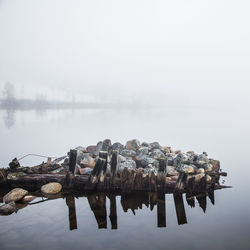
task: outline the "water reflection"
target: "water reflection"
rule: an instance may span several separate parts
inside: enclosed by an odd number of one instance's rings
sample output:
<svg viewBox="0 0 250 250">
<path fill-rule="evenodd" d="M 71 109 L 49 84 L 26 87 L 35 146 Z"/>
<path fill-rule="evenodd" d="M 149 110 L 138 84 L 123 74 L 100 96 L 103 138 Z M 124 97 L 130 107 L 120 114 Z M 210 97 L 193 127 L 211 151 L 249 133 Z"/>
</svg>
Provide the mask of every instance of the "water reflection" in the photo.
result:
<svg viewBox="0 0 250 250">
<path fill-rule="evenodd" d="M 82 196 L 69 194 L 59 195 L 55 197 L 46 198 L 42 197 L 40 201 L 32 202 L 28 206 L 37 205 L 43 202 L 47 202 L 53 199 L 57 199 L 61 198 L 65 199 L 68 210 L 69 231 L 77 229 L 77 214 L 75 204 L 75 198 L 87 199 L 89 207 L 95 218 L 98 229 L 107 229 L 107 220 L 110 219 L 111 229 L 118 229 L 118 225 L 117 206 L 116 201 L 120 198 L 121 207 L 126 214 L 130 209 L 135 216 L 136 214 L 136 210 L 149 208 L 152 212 L 156 206 L 157 218 L 157 227 L 161 228 L 163 227 L 167 227 L 166 208 L 165 193 L 147 192 L 142 193 L 137 193 L 121 195 L 117 195 L 110 193 L 93 193 Z M 186 197 L 187 204 L 192 208 L 195 207 L 195 199 L 197 200 L 199 205 L 205 214 L 207 203 L 207 196 L 214 206 L 214 190 L 210 191 L 207 193 L 201 193 L 190 196 L 186 194 L 172 194 L 175 208 L 178 225 L 187 224 L 188 220 L 186 215 L 184 202 L 183 198 Z M 18 210 L 24 208 L 28 205 L 20 203 L 16 205 Z M 109 201 L 110 207 L 106 206 L 108 199 Z"/>
<path fill-rule="evenodd" d="M 14 126 L 15 122 L 15 112 L 17 112 L 13 109 L 7 109 L 3 115 L 3 117 L 2 118 L 4 123 L 7 128 L 10 128 Z"/>
</svg>

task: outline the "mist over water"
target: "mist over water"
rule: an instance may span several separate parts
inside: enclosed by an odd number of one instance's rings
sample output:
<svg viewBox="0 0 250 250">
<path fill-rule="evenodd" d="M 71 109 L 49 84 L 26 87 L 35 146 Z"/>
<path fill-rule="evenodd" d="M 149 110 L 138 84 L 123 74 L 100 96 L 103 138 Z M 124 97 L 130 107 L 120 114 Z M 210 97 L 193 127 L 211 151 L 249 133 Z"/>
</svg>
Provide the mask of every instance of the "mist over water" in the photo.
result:
<svg viewBox="0 0 250 250">
<path fill-rule="evenodd" d="M 250 249 L 249 238 L 250 222 L 249 209 L 250 201 L 246 193 L 250 186 L 248 179 L 249 173 L 250 103 L 249 99 L 250 87 L 250 31 L 250 2 L 246 0 L 174 1 L 151 1 L 147 0 L 121 1 L 110 0 L 106 1 L 27 0 L 21 1 L 1 0 L 0 8 L 0 167 L 7 167 L 11 159 L 31 153 L 59 157 L 65 155 L 69 150 L 78 146 L 95 145 L 99 141 L 109 138 L 113 142 L 125 143 L 130 139 L 137 138 L 142 142 L 158 142 L 164 146 L 171 146 L 184 152 L 191 150 L 200 153 L 207 152 L 209 157 L 220 160 L 222 169 L 228 173 L 224 184 L 233 185 L 232 189 L 216 191 L 215 204 L 207 203 L 207 211 L 204 215 L 200 207 L 191 210 L 184 201 L 188 224 L 177 226 L 173 197 L 166 195 L 166 228 L 156 228 L 157 209 L 150 211 L 143 205 L 134 217 L 131 211 L 125 214 L 117 198 L 118 230 L 98 230 L 96 221 L 85 196 L 76 200 L 78 230 L 68 231 L 68 212 L 64 200 L 60 199 L 25 208 L 7 217 L 1 217 L 0 249 L 35 248 L 70 248 L 73 241 L 76 248 L 109 249 L 162 249 L 168 247 L 172 249 L 233 249 Z M 40 164 L 43 159 L 35 157 L 27 157 L 20 162 L 24 167 Z"/>
</svg>

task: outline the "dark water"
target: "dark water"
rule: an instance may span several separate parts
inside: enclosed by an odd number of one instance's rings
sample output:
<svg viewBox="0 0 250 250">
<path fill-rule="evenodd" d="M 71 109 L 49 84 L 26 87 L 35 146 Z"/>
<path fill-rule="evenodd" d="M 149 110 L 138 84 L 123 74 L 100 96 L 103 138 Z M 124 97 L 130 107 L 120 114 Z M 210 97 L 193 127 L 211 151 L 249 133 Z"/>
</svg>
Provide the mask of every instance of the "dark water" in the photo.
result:
<svg viewBox="0 0 250 250">
<path fill-rule="evenodd" d="M 187 205 L 185 196 L 174 199 L 172 194 L 165 194 L 165 204 L 162 197 L 157 197 L 154 208 L 150 207 L 151 196 L 147 194 L 131 197 L 108 197 L 104 194 L 88 197 L 81 195 L 77 197 L 69 196 L 30 205 L 9 216 L 0 216 L 0 249 L 157 249 L 250 249 L 249 233 L 250 229 L 250 216 L 249 212 L 250 202 L 248 191 L 250 187 L 249 176 L 250 172 L 249 163 L 249 126 L 248 109 L 234 107 L 228 108 L 203 108 L 178 108 L 136 111 L 104 111 L 100 110 L 90 111 L 48 111 L 44 113 L 38 113 L 34 111 L 20 112 L 16 111 L 10 120 L 6 119 L 6 111 L 1 111 L 0 150 L 1 166 L 5 165 L 15 156 L 20 157 L 25 154 L 32 153 L 60 156 L 65 154 L 71 147 L 94 144 L 98 141 L 106 138 L 124 143 L 129 139 L 134 138 L 149 142 L 158 141 L 163 145 L 172 145 L 175 149 L 192 150 L 199 152 L 207 151 L 210 157 L 220 160 L 222 169 L 228 173 L 228 177 L 224 177 L 226 185 L 233 185 L 232 189 L 217 190 L 214 194 L 214 206 L 208 197 L 196 199 L 194 209 Z M 21 163 L 25 165 L 40 163 L 42 159 L 28 158 Z M 116 209 L 110 209 L 111 202 L 116 204 Z M 176 210 L 176 205 L 182 211 Z M 75 209 L 71 206 L 75 202 Z"/>
</svg>

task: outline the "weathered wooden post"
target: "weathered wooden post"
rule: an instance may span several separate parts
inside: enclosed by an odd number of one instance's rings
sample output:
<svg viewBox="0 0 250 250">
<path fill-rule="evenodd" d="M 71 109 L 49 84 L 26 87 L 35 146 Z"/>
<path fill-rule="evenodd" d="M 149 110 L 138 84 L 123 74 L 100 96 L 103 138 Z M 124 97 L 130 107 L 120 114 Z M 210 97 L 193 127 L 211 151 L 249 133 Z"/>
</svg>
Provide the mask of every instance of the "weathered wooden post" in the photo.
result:
<svg viewBox="0 0 250 250">
<path fill-rule="evenodd" d="M 158 191 L 163 192 L 165 191 L 166 173 L 167 161 L 167 160 L 168 159 L 162 158 L 159 161 L 159 169 L 157 177 L 157 185 Z"/>
<path fill-rule="evenodd" d="M 112 185 L 109 185 L 113 188 L 115 188 L 116 184 L 115 186 L 115 180 L 117 172 L 117 167 L 118 155 L 118 151 L 114 150 L 112 154 L 111 163 L 111 173 L 110 184 Z"/>
<path fill-rule="evenodd" d="M 77 221 L 75 207 L 75 201 L 74 196 L 66 196 L 66 203 L 68 207 L 69 224 L 69 229 L 72 230 L 77 229 Z"/>
<path fill-rule="evenodd" d="M 165 193 L 160 192 L 159 194 L 158 192 L 157 208 L 157 226 L 160 227 L 166 227 L 166 215 L 165 198 Z"/>
<path fill-rule="evenodd" d="M 174 193 L 179 194 L 177 193 L 181 193 L 184 189 L 184 184 L 186 183 L 187 175 L 187 174 L 183 172 L 181 173 L 180 173 L 178 178 L 174 189 Z"/>
<path fill-rule="evenodd" d="M 188 223 L 187 222 L 185 211 L 185 207 L 184 206 L 182 194 L 173 194 L 174 198 L 176 212 L 177 220 L 179 225 L 184 224 Z"/>
<path fill-rule="evenodd" d="M 73 174 L 74 174 L 76 165 L 77 157 L 77 150 L 72 149 L 70 150 L 69 161 L 69 171 Z"/>
</svg>

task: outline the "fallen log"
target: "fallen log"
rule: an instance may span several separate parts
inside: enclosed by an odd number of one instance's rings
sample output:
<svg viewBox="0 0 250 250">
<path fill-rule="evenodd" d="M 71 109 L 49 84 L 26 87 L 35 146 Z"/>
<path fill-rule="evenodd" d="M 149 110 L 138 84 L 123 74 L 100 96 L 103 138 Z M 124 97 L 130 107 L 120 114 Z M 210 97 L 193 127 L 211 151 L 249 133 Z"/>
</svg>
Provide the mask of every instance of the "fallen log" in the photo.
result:
<svg viewBox="0 0 250 250">
<path fill-rule="evenodd" d="M 94 171 L 94 176 L 84 175 L 75 175 L 69 174 L 65 175 L 57 174 L 29 174 L 20 177 L 16 179 L 6 179 L 0 183 L 0 187 L 19 187 L 24 188 L 28 190 L 34 191 L 40 189 L 42 185 L 52 182 L 57 182 L 61 184 L 64 190 L 73 189 L 85 191 L 93 191 L 102 189 L 104 191 L 113 191 L 129 193 L 129 192 L 136 191 L 166 192 L 173 192 L 180 183 L 180 178 L 176 181 L 172 180 L 167 181 L 165 177 L 165 185 L 157 185 L 157 176 L 152 172 L 149 180 L 148 185 L 142 184 L 144 185 L 134 185 L 134 181 L 136 174 L 134 170 L 129 171 L 126 167 L 120 177 L 116 176 L 106 176 L 104 181 L 107 183 L 112 183 L 112 185 L 105 185 L 101 182 L 95 181 L 93 185 L 93 179 L 100 170 L 99 167 Z M 206 190 L 204 190 L 204 183 L 198 181 L 195 185 L 195 191 L 199 191 L 199 186 L 200 184 L 203 192 L 212 188 L 215 189 L 229 188 L 232 186 L 224 186 L 217 183 L 205 183 Z M 176 193 L 184 193 L 189 190 L 189 186 L 184 182 L 181 184 L 182 188 Z M 105 160 L 100 160 L 101 167 L 104 165 L 103 161 Z M 142 176 L 139 173 L 139 177 L 141 181 Z M 145 179 L 150 177 L 144 176 Z M 203 178 L 199 179 L 203 181 Z"/>
</svg>

